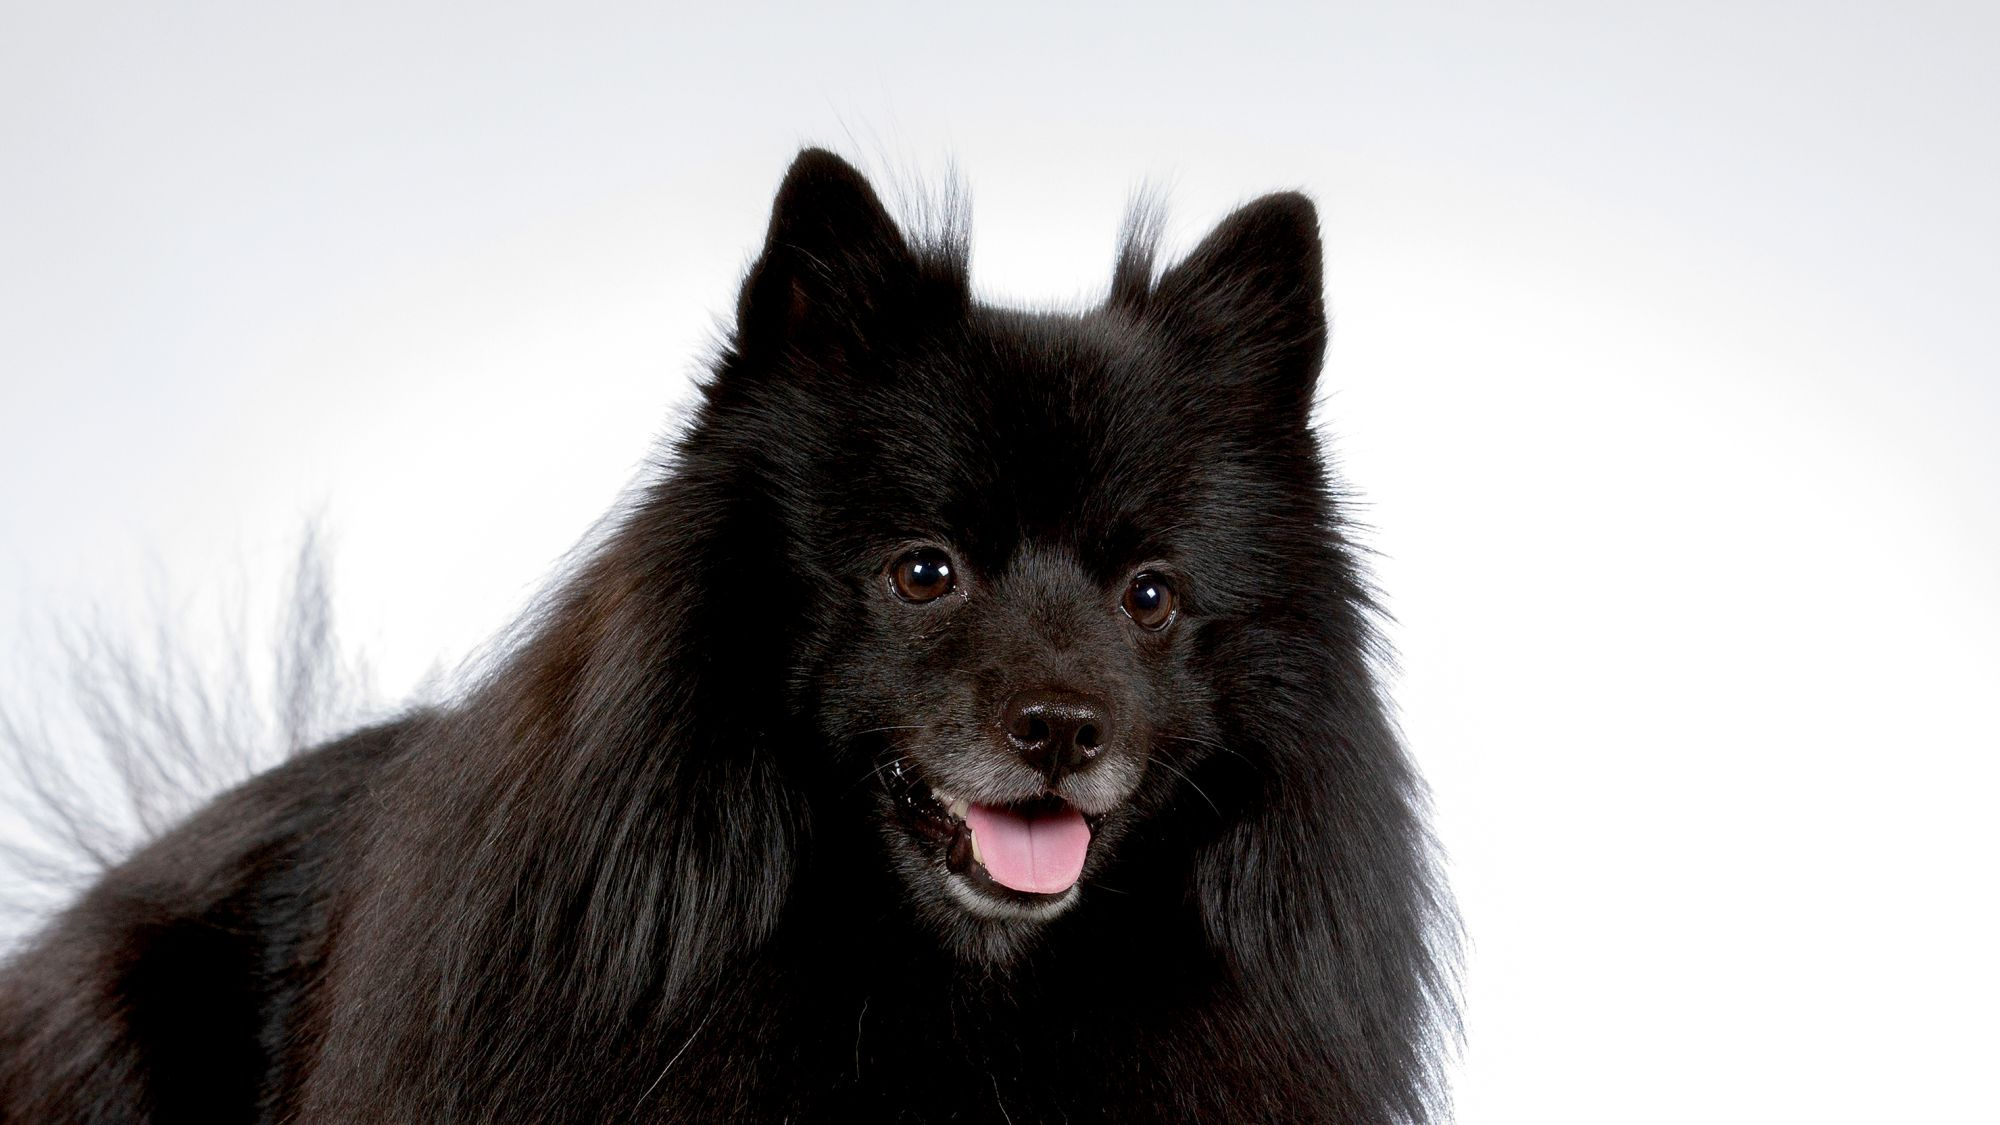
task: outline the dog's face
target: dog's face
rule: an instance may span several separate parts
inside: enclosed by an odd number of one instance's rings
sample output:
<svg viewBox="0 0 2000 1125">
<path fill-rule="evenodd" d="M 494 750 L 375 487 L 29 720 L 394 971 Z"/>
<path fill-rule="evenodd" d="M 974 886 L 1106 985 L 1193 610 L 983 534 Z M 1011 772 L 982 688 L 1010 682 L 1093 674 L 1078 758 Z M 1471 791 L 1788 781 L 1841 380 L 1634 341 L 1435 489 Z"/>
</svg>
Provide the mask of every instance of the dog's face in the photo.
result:
<svg viewBox="0 0 2000 1125">
<path fill-rule="evenodd" d="M 832 158 L 808 153 L 780 193 L 770 244 L 746 286 L 738 342 L 741 363 L 769 368 L 738 405 L 785 422 L 789 432 L 762 454 L 791 569 L 811 586 L 796 670 L 798 696 L 830 748 L 867 771 L 868 812 L 911 901 L 964 955 L 1002 960 L 1042 923 L 1074 907 L 1115 862 L 1145 863 L 1149 826 L 1181 804 L 1208 800 L 1192 778 L 1208 755 L 1231 752 L 1230 696 L 1256 677 L 1257 623 L 1281 618 L 1295 584 L 1314 582 L 1327 531 L 1322 470 L 1305 420 L 1325 336 L 1311 205 L 1296 196 L 1267 197 L 1237 212 L 1186 261 L 1153 283 L 1143 249 L 1130 250 L 1109 304 L 1080 316 L 1010 313 L 967 300 L 961 264 L 909 248 L 857 173 Z M 735 395 L 727 374 L 713 395 Z"/>
</svg>

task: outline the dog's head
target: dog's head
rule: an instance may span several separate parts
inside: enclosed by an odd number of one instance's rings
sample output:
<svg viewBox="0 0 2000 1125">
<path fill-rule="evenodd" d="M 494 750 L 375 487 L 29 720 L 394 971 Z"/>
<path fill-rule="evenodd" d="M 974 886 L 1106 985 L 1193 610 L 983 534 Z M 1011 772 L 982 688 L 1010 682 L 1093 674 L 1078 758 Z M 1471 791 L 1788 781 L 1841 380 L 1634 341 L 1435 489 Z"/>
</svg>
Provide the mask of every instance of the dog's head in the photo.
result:
<svg viewBox="0 0 2000 1125">
<path fill-rule="evenodd" d="M 1156 276 L 1146 239 L 1129 236 L 1108 301 L 1078 316 L 1001 310 L 970 299 L 962 245 L 908 239 L 855 169 L 825 152 L 803 154 L 777 197 L 767 245 L 743 287 L 733 348 L 708 394 L 711 414 L 748 420 L 739 430 L 788 580 L 799 584 L 790 695 L 831 754 L 851 763 L 907 895 L 964 950 L 991 957 L 1082 900 L 1113 863 L 1141 864 L 1160 818 L 1191 803 L 1219 816 L 1195 778 L 1211 755 L 1253 756 L 1231 714 L 1245 691 L 1293 691 L 1270 656 L 1290 621 L 1315 612 L 1333 550 L 1327 491 L 1308 416 L 1325 341 L 1318 236 L 1312 204 L 1297 194 L 1268 195 L 1235 211 L 1182 262 Z"/>
</svg>

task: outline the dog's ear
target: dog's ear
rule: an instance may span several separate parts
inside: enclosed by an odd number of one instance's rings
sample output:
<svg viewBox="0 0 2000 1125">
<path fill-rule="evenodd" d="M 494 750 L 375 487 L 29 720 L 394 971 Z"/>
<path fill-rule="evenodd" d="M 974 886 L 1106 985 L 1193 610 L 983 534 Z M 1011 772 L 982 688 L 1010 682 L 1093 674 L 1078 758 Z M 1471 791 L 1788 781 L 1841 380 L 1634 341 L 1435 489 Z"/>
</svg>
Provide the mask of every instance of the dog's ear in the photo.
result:
<svg viewBox="0 0 2000 1125">
<path fill-rule="evenodd" d="M 1154 322 L 1191 353 L 1204 372 L 1235 382 L 1247 382 L 1302 419 L 1308 414 L 1327 339 L 1320 238 L 1315 207 L 1302 193 L 1288 192 L 1263 196 L 1235 210 L 1185 258 L 1148 289 L 1128 278 L 1114 290 L 1113 301 Z"/>
<path fill-rule="evenodd" d="M 860 340 L 915 277 L 918 269 L 910 246 L 866 179 L 850 164 L 824 149 L 807 148 L 794 160 L 777 194 L 764 249 L 747 276 L 738 301 L 736 347 L 743 354 L 770 353 L 819 338 Z"/>
</svg>

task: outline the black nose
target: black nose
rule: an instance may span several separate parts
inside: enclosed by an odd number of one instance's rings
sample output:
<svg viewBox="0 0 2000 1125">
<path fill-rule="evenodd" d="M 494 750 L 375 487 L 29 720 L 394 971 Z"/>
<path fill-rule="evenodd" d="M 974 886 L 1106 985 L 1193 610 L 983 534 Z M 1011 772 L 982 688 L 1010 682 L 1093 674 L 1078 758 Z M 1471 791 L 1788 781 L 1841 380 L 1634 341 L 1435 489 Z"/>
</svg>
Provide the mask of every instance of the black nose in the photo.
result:
<svg viewBox="0 0 2000 1125">
<path fill-rule="evenodd" d="M 1063 773 L 1080 769 L 1092 760 L 1110 743 L 1109 710 L 1099 698 L 1079 692 L 1038 689 L 1018 692 L 1008 700 L 1002 712 L 1001 725 L 1014 747 L 1029 764 L 1053 780 Z"/>
</svg>

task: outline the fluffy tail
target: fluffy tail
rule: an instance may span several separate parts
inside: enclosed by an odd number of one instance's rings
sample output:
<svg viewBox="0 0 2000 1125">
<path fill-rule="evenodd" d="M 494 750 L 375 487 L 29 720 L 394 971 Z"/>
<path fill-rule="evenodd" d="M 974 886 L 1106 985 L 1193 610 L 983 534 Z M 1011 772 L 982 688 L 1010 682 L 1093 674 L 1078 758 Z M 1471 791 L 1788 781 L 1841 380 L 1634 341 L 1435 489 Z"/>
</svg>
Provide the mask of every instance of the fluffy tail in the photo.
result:
<svg viewBox="0 0 2000 1125">
<path fill-rule="evenodd" d="M 342 661 L 332 625 L 327 570 L 320 534 L 311 526 L 303 533 L 269 645 L 269 663 L 252 659 L 256 638 L 240 623 L 226 627 L 221 659 L 198 658 L 188 635 L 161 612 L 149 644 L 134 644 L 102 626 L 58 625 L 53 642 L 55 672 L 31 684 L 15 684 L 0 705 L 0 955 L 8 951 L 64 901 L 219 792 L 360 720 L 366 672 L 360 661 Z"/>
</svg>

